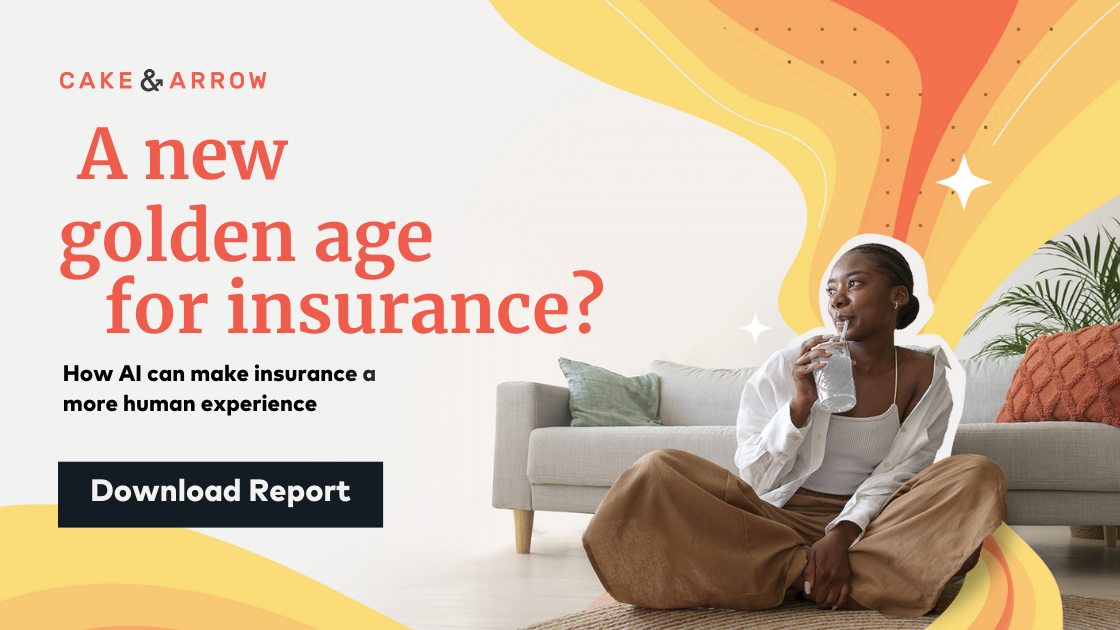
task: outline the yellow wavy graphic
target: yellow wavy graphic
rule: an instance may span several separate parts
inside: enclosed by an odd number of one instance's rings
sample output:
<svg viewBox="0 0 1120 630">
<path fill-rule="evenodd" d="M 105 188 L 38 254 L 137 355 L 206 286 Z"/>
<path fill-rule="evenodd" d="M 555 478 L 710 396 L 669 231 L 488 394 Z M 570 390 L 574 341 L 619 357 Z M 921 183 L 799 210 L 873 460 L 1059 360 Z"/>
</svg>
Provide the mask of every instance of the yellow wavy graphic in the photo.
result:
<svg viewBox="0 0 1120 630">
<path fill-rule="evenodd" d="M 985 541 L 980 563 L 969 573 L 959 594 L 949 607 L 929 628 L 935 630 L 1045 630 L 1062 628 L 1062 607 L 1058 588 L 1045 564 L 1011 528 L 1004 524 Z"/>
<path fill-rule="evenodd" d="M 341 630 L 345 629 L 406 630 L 405 626 L 291 569 L 228 543 L 186 529 L 57 528 L 57 506 L 50 505 L 0 506 L 0 629 L 85 630 L 116 628 L 146 628 L 168 630 L 243 630 L 247 628 L 268 628 L 278 630 Z"/>
<path fill-rule="evenodd" d="M 1120 155 L 1113 148 L 1120 145 L 1120 64 L 1101 63 L 1120 53 L 1120 11 L 1110 13 L 1117 3 L 1085 0 L 949 0 L 903 3 L 850 0 L 771 3 L 755 0 L 492 0 L 492 5 L 513 29 L 546 53 L 603 82 L 716 124 L 754 143 L 779 160 L 797 180 L 806 201 L 807 228 L 801 248 L 781 287 L 779 302 L 784 320 L 797 332 L 820 326 L 818 284 L 837 249 L 857 234 L 880 233 L 903 241 L 924 256 L 935 313 L 921 333 L 933 333 L 954 346 L 974 315 L 1003 279 L 1043 242 L 1120 191 Z M 969 575 L 958 599 L 933 626 L 940 628 L 1061 628 L 1061 599 L 1052 575 L 1035 553 L 1005 524 L 986 541 L 981 564 Z M 937 183 L 957 175 L 966 159 L 972 174 L 991 183 L 965 192 Z"/>
<path fill-rule="evenodd" d="M 778 159 L 795 178 L 804 194 L 808 227 L 798 254 L 783 283 L 779 298 L 783 319 L 797 332 L 820 326 L 817 285 L 834 253 L 856 234 L 879 233 L 904 241 L 924 256 L 936 313 L 921 332 L 938 334 L 954 346 L 973 315 L 1010 272 L 1049 237 L 1120 192 L 1120 180 L 1100 173 L 1115 172 L 1117 122 L 1105 114 L 1115 105 L 1111 88 L 1120 78 L 1120 64 L 1102 63 L 1120 53 L 1120 15 L 1115 0 L 1011 0 L 890 3 L 852 0 L 769 3 L 758 0 L 493 0 L 492 4 L 512 28 L 545 52 L 601 81 L 714 123 L 753 142 Z M 938 183 L 955 175 L 965 158 L 973 174 L 991 183 L 970 193 L 966 208 L 956 190 Z"/>
</svg>

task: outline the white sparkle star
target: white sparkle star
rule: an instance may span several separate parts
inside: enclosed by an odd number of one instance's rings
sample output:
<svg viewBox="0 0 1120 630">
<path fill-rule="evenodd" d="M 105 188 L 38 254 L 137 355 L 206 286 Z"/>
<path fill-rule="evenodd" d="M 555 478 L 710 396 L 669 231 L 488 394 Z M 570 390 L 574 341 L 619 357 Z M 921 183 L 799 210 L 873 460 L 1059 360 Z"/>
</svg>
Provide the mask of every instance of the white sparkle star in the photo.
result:
<svg viewBox="0 0 1120 630">
<path fill-rule="evenodd" d="M 753 340 L 757 343 L 758 335 L 762 332 L 771 328 L 764 325 L 759 322 L 757 315 L 755 312 L 752 322 L 749 325 L 741 327 L 741 330 L 744 330 L 752 334 Z"/>
<path fill-rule="evenodd" d="M 962 205 L 962 211 L 964 210 L 969 196 L 974 189 L 992 182 L 982 179 L 972 174 L 968 167 L 966 159 L 962 154 L 962 159 L 961 164 L 956 174 L 946 179 L 941 180 L 936 183 L 949 187 L 955 190 L 960 197 Z"/>
</svg>

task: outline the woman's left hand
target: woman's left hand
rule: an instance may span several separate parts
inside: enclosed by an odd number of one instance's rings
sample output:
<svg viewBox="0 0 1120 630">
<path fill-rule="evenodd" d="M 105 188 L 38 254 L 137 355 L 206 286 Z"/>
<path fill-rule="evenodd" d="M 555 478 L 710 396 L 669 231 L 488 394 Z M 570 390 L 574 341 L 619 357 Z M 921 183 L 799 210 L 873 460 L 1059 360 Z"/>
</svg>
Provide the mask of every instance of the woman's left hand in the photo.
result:
<svg viewBox="0 0 1120 630">
<path fill-rule="evenodd" d="M 818 608 L 839 609 L 847 603 L 850 590 L 851 573 L 848 558 L 848 549 L 861 530 L 856 524 L 843 520 L 810 548 L 807 564 L 803 574 L 806 585 L 806 595 L 816 603 Z"/>
</svg>

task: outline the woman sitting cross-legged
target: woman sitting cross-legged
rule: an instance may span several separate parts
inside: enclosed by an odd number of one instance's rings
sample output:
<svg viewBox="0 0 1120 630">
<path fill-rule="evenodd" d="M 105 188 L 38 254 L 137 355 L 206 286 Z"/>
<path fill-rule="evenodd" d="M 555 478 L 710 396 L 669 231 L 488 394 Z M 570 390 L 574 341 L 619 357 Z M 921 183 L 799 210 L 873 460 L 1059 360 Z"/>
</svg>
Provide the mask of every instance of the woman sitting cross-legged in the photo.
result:
<svg viewBox="0 0 1120 630">
<path fill-rule="evenodd" d="M 946 378 L 947 361 L 941 348 L 897 347 L 894 332 L 913 322 L 919 310 L 910 266 L 898 251 L 882 244 L 866 244 L 849 249 L 833 266 L 827 284 L 829 316 L 840 331 L 846 322 L 857 404 L 842 414 L 821 410 L 813 372 L 826 366 L 828 337 L 813 336 L 797 347 L 776 352 L 752 375 L 743 392 L 737 423 L 736 475 L 716 464 L 681 450 L 664 449 L 647 454 L 616 480 L 583 535 L 584 548 L 602 584 L 617 601 L 652 608 L 712 607 L 750 610 L 768 608 L 798 596 L 810 599 L 823 609 L 874 609 L 890 617 L 919 617 L 935 607 L 944 588 L 976 565 L 984 540 L 1008 519 L 1005 476 L 998 465 L 982 455 L 957 455 L 933 462 L 947 430 L 953 402 Z"/>
</svg>

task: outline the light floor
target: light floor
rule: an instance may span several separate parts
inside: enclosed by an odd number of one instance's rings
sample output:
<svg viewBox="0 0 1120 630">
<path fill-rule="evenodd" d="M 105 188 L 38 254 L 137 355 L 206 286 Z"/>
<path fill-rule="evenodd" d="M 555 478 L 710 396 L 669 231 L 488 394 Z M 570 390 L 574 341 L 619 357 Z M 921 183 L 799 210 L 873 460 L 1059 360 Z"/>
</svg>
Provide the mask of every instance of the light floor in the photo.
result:
<svg viewBox="0 0 1120 630">
<path fill-rule="evenodd" d="M 513 552 L 513 525 L 510 517 L 509 547 L 466 559 L 456 560 L 443 567 L 435 580 L 429 571 L 424 578 L 401 583 L 382 595 L 387 604 L 376 609 L 416 630 L 479 628 L 510 630 L 555 617 L 583 610 L 603 591 L 583 551 L 580 538 L 589 516 L 537 512 L 531 554 L 519 555 Z M 1102 541 L 1071 538 L 1068 527 L 1017 526 L 1013 528 L 1035 551 L 1051 570 L 1062 593 L 1120 600 L 1120 548 L 1105 548 Z"/>
</svg>

